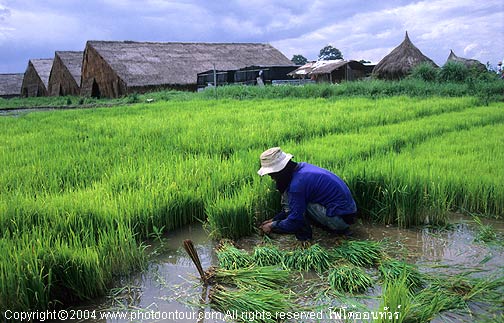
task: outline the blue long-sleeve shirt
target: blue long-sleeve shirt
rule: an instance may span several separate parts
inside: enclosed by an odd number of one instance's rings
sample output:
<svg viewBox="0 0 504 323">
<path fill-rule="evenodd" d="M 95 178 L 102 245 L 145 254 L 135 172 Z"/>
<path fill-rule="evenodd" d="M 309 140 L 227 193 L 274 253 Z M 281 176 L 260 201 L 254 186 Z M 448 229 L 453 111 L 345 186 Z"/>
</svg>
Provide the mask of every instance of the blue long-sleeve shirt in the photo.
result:
<svg viewBox="0 0 504 323">
<path fill-rule="evenodd" d="M 357 210 L 355 202 L 348 187 L 341 178 L 327 170 L 307 163 L 301 162 L 294 171 L 290 184 L 287 191 L 289 202 L 289 212 L 286 218 L 273 223 L 273 230 L 284 232 L 298 232 L 308 225 L 305 220 L 304 214 L 308 204 L 313 203 L 319 204 L 325 207 L 327 216 L 340 216 L 357 213 Z"/>
</svg>

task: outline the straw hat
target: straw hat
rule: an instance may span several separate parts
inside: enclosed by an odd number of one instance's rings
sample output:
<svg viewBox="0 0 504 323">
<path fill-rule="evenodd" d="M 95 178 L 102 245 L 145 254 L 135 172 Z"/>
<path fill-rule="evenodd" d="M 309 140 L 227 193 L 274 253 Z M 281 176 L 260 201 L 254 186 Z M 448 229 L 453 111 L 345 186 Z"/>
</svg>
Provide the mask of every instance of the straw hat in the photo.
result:
<svg viewBox="0 0 504 323">
<path fill-rule="evenodd" d="M 280 172 L 287 164 L 289 160 L 293 158 L 293 155 L 284 152 L 278 147 L 274 147 L 265 151 L 260 155 L 261 167 L 257 173 L 261 176 L 272 173 Z"/>
</svg>

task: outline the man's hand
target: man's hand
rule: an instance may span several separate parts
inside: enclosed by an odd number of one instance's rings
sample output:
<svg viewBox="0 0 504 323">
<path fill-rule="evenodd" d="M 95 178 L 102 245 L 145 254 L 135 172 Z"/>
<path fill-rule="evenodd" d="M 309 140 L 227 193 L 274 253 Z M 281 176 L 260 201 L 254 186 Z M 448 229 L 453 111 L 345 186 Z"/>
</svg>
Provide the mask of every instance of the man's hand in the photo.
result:
<svg viewBox="0 0 504 323">
<path fill-rule="evenodd" d="M 273 223 L 271 222 L 273 221 L 269 220 L 264 222 L 261 224 L 260 228 L 263 232 L 267 234 L 271 232 Z"/>
<path fill-rule="evenodd" d="M 261 227 L 266 224 L 269 223 L 270 223 L 274 220 L 273 219 L 270 219 L 263 221 L 261 225 L 259 226 Z"/>
</svg>

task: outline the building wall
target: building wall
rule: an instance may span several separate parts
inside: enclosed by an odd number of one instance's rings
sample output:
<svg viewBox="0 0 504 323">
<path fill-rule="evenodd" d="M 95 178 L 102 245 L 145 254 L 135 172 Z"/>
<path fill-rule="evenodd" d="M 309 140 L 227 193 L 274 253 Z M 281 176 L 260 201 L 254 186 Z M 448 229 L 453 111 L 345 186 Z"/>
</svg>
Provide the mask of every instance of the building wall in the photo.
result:
<svg viewBox="0 0 504 323">
<path fill-rule="evenodd" d="M 48 92 L 49 96 L 62 96 L 71 95 L 75 96 L 79 95 L 80 91 L 79 87 L 75 80 L 71 74 L 61 60 L 59 56 L 56 55 L 54 61 L 50 75 L 49 79 Z"/>
<path fill-rule="evenodd" d="M 47 96 L 48 92 L 44 84 L 40 78 L 33 65 L 30 61 L 24 76 L 22 85 L 21 90 L 21 97 L 34 97 Z"/>
<path fill-rule="evenodd" d="M 91 97 L 102 97 L 115 98 L 123 96 L 127 94 L 127 86 L 117 75 L 114 71 L 96 51 L 95 49 L 87 45 L 84 52 L 81 81 L 81 90 L 80 92 L 82 96 Z"/>
</svg>

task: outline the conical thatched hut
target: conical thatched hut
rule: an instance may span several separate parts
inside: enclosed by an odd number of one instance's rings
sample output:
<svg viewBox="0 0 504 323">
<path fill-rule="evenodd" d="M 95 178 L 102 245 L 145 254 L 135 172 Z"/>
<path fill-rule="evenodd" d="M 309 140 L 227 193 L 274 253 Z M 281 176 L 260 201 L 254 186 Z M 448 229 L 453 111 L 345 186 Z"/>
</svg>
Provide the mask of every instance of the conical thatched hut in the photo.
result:
<svg viewBox="0 0 504 323">
<path fill-rule="evenodd" d="M 11 73 L 7 74 L 0 74 L 0 98 L 10 98 L 19 97 L 21 92 L 21 88 L 24 76 L 24 73 Z"/>
<path fill-rule="evenodd" d="M 456 56 L 452 49 L 451 51 L 450 49 L 450 54 L 445 63 L 445 64 L 449 62 L 458 62 L 463 64 L 470 69 L 473 68 L 479 71 L 487 71 L 487 69 L 485 65 L 479 61 L 474 59 L 461 58 L 461 57 Z"/>
<path fill-rule="evenodd" d="M 197 74 L 211 69 L 222 70 L 231 70 L 243 68 L 249 66 L 259 66 L 292 65 L 291 61 L 279 51 L 270 45 L 257 43 L 162 43 L 122 41 L 88 41 L 84 52 L 82 74 L 81 94 L 85 96 L 102 97 L 118 97 L 135 92 L 139 93 L 159 89 L 168 88 L 192 90 L 197 90 Z"/>
<path fill-rule="evenodd" d="M 427 62 L 438 68 L 437 66 L 433 61 L 422 53 L 410 40 L 407 31 L 403 42 L 380 61 L 373 69 L 373 75 L 381 79 L 396 80 L 404 77 L 410 73 L 413 68 L 420 63 Z"/>
<path fill-rule="evenodd" d="M 83 51 L 56 51 L 49 78 L 48 85 L 48 92 L 50 96 L 60 96 L 73 95 L 75 96 L 80 94 L 81 68 L 82 67 Z"/>
<path fill-rule="evenodd" d="M 24 97 L 45 96 L 49 95 L 47 90 L 49 77 L 53 61 L 53 59 L 32 59 L 28 61 L 28 66 L 24 74 L 21 91 L 21 96 Z"/>
</svg>

